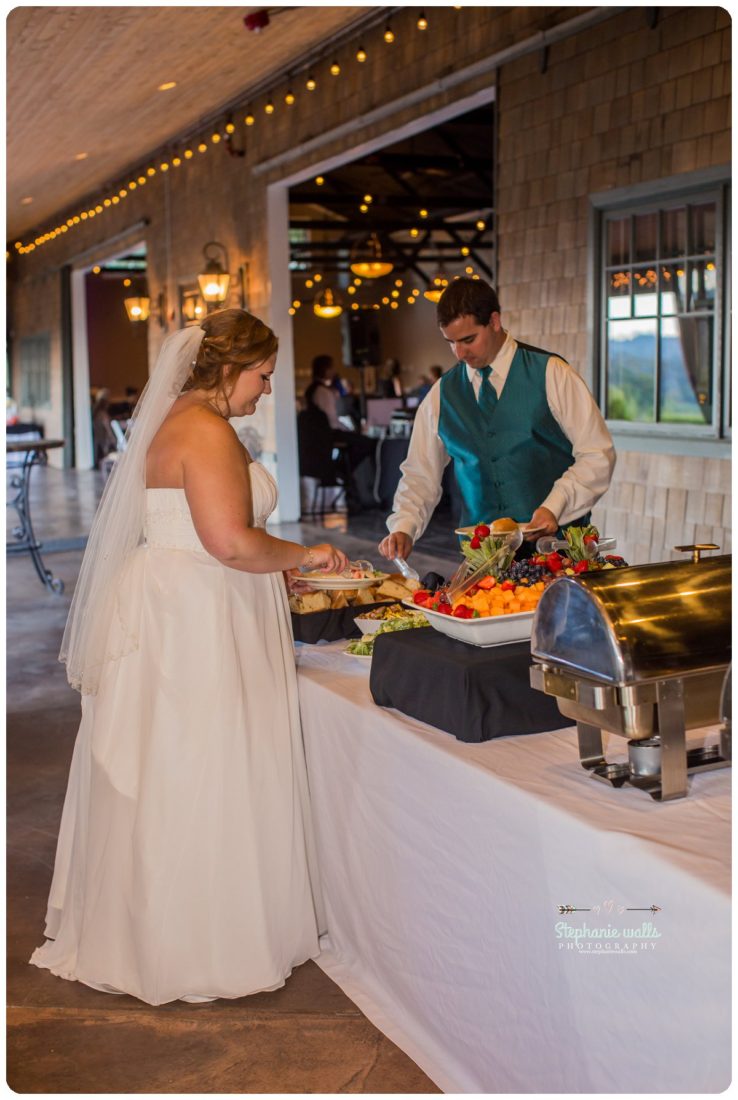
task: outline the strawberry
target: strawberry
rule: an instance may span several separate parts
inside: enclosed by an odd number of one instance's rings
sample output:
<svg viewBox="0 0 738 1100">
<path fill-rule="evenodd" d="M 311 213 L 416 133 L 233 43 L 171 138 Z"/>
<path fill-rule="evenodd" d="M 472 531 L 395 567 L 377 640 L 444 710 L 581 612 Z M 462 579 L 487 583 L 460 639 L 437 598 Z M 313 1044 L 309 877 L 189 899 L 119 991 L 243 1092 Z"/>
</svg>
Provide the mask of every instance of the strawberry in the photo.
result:
<svg viewBox="0 0 738 1100">
<path fill-rule="evenodd" d="M 550 572 L 555 573 L 559 572 L 563 567 L 564 562 L 560 554 L 554 552 L 546 556 L 545 563 Z"/>
<path fill-rule="evenodd" d="M 583 536 L 583 543 L 586 545 L 598 544 L 598 537 L 593 534 L 588 534 Z"/>
<path fill-rule="evenodd" d="M 480 548 L 481 544 L 480 538 L 475 535 L 470 541 L 470 548 L 475 550 Z"/>
<path fill-rule="evenodd" d="M 447 602 L 440 602 L 436 609 L 439 613 L 448 615 L 452 615 L 452 610 L 451 605 Z"/>
<path fill-rule="evenodd" d="M 500 586 L 501 590 L 506 591 L 514 590 L 516 586 L 514 581 L 510 580 L 504 580 Z"/>
<path fill-rule="evenodd" d="M 452 612 L 452 616 L 462 619 L 468 619 L 472 617 L 473 613 L 472 609 L 469 608 L 464 605 L 458 605 Z"/>
<path fill-rule="evenodd" d="M 468 589 L 465 595 L 469 596 L 473 596 L 479 591 L 480 587 L 479 585 L 474 585 Z"/>
<path fill-rule="evenodd" d="M 475 527 L 474 532 L 475 536 L 480 539 L 488 537 L 490 534 L 490 528 L 485 524 L 480 524 Z"/>
<path fill-rule="evenodd" d="M 431 591 L 420 589 L 413 594 L 413 602 L 417 605 L 423 606 L 427 605 L 432 596 Z"/>
<path fill-rule="evenodd" d="M 487 576 L 482 578 L 476 587 L 481 590 L 487 591 L 493 589 L 496 585 L 496 579 L 492 576 Z"/>
<path fill-rule="evenodd" d="M 587 559 L 576 562 L 573 567 L 575 575 L 581 573 L 588 572 L 590 567 L 590 563 Z"/>
</svg>

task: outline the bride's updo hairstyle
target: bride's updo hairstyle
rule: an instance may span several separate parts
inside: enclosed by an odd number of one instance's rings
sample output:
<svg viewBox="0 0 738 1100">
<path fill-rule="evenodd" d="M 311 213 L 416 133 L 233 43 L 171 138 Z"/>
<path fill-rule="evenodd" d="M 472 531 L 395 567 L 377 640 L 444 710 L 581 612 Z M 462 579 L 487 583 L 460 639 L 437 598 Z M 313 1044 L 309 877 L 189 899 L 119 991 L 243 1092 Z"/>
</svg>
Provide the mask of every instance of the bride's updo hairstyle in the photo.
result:
<svg viewBox="0 0 738 1100">
<path fill-rule="evenodd" d="M 199 389 L 225 396 L 225 385 L 229 375 L 228 368 L 234 368 L 236 373 L 255 367 L 274 356 L 278 349 L 278 340 L 272 330 L 259 319 L 244 310 L 231 308 L 213 312 L 200 324 L 205 333 L 199 348 L 192 372 L 183 388 L 183 392 L 193 389 Z"/>
</svg>

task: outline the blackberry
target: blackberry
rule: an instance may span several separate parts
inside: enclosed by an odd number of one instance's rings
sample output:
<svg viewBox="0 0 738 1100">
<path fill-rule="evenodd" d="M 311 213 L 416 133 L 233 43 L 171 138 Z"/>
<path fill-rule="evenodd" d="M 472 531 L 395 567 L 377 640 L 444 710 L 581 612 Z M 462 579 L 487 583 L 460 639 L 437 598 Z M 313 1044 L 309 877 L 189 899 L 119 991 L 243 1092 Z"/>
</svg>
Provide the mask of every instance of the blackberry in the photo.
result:
<svg viewBox="0 0 738 1100">
<path fill-rule="evenodd" d="M 544 579 L 548 572 L 545 566 L 539 564 L 535 564 L 528 559 L 519 561 L 515 561 L 511 566 L 508 574 L 511 580 L 517 583 L 525 583 L 532 584 Z"/>
</svg>

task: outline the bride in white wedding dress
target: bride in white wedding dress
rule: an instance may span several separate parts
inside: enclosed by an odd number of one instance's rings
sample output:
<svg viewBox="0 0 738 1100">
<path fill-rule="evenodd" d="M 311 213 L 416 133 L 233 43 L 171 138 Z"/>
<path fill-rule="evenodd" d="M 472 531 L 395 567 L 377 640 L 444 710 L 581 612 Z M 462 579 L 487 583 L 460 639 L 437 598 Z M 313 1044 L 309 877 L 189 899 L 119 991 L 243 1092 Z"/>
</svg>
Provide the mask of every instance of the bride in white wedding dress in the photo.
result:
<svg viewBox="0 0 738 1100">
<path fill-rule="evenodd" d="M 266 468 L 250 460 L 226 417 L 252 414 L 260 397 L 269 393 L 278 344 L 271 330 L 246 312 L 230 309 L 211 315 L 200 327 L 170 335 L 139 405 L 128 445 L 105 491 L 89 541 L 62 648 L 70 682 L 82 691 L 82 718 L 71 767 L 48 906 L 45 941 L 30 961 L 59 975 L 113 993 L 129 993 L 149 1003 L 236 997 L 281 986 L 293 967 L 318 954 L 320 907 L 299 716 L 292 635 L 283 574 L 304 565 L 332 571 L 346 568 L 345 555 L 327 544 L 308 548 L 272 537 L 263 528 L 277 501 L 276 487 Z"/>
</svg>

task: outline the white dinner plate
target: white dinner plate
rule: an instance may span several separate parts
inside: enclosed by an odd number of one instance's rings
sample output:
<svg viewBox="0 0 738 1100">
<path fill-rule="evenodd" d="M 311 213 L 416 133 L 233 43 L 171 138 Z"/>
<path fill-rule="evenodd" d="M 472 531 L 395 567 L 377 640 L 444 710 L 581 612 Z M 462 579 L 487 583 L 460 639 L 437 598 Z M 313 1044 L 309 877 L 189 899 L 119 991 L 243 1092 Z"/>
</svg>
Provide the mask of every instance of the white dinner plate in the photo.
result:
<svg viewBox="0 0 738 1100">
<path fill-rule="evenodd" d="M 360 579 L 345 577 L 333 574 L 306 573 L 299 575 L 299 580 L 309 584 L 314 590 L 358 590 L 368 588 L 376 584 L 380 584 L 388 578 L 388 574 L 381 573 L 373 577 L 361 578 Z"/>
<path fill-rule="evenodd" d="M 528 640 L 531 635 L 532 623 L 535 611 L 514 613 L 507 615 L 482 617 L 475 619 L 461 619 L 413 604 L 413 609 L 424 614 L 433 628 L 448 636 L 477 646 L 490 647 Z M 410 606 L 409 601 L 402 601 L 406 606 Z"/>
</svg>

